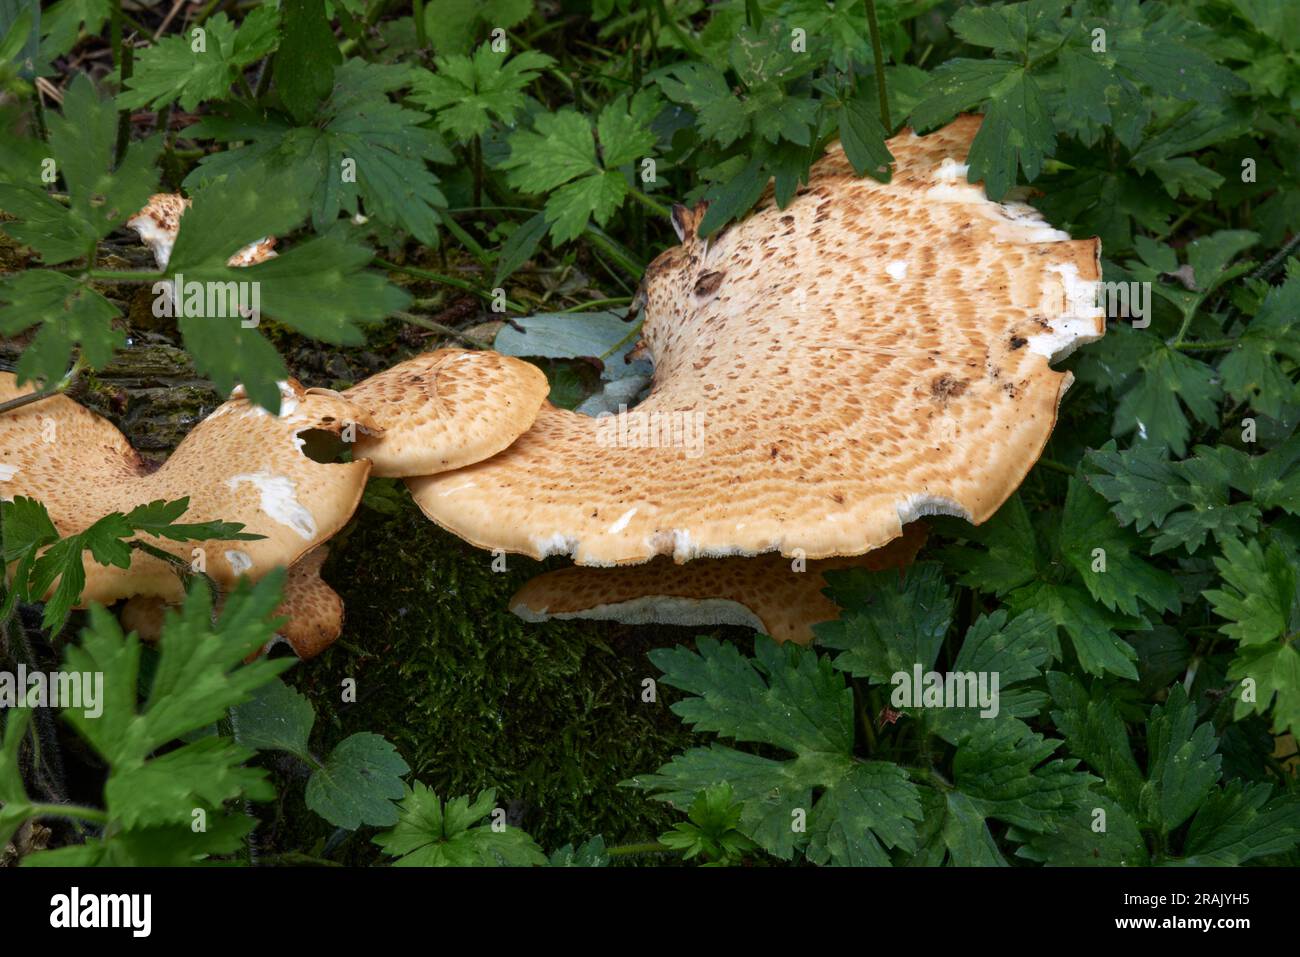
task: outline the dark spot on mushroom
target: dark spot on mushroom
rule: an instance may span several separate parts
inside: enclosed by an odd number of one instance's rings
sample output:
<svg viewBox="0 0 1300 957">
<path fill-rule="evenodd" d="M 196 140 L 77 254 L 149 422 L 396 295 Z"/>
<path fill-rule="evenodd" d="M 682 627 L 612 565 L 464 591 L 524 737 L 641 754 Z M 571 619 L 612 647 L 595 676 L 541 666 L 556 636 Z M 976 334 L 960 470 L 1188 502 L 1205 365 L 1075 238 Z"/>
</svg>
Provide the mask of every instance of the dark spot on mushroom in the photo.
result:
<svg viewBox="0 0 1300 957">
<path fill-rule="evenodd" d="M 1012 351 L 1017 350 L 1026 345 L 1028 340 L 1026 338 L 1019 336 L 1012 336 L 1010 340 L 1010 347 Z"/>
<path fill-rule="evenodd" d="M 724 271 L 711 271 L 700 276 L 695 285 L 694 290 L 695 296 L 704 297 L 710 296 L 716 292 L 720 285 L 725 275 Z"/>
<path fill-rule="evenodd" d="M 951 398 L 958 397 L 966 391 L 969 381 L 964 379 L 960 380 L 946 373 L 938 376 L 931 381 L 931 395 L 942 403 Z"/>
</svg>

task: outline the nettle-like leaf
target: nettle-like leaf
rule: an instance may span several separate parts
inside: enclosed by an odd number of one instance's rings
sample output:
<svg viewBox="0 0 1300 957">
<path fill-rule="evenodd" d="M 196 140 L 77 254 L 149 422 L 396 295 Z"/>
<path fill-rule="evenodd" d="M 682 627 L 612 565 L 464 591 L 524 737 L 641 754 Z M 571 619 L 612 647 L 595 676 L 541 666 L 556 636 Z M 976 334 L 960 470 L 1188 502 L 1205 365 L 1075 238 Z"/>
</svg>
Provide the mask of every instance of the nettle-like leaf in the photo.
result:
<svg viewBox="0 0 1300 957">
<path fill-rule="evenodd" d="M 1199 550 L 1212 535 L 1219 543 L 1258 531 L 1262 510 L 1278 506 L 1294 514 L 1300 511 L 1300 474 L 1294 468 L 1300 457 L 1300 439 L 1294 439 L 1272 451 L 1256 457 L 1226 446 L 1198 446 L 1192 458 L 1170 462 L 1153 450 L 1137 447 L 1119 453 L 1112 442 L 1086 456 L 1087 482 L 1110 502 L 1114 513 L 1124 525 L 1133 525 L 1137 531 L 1156 530 L 1150 546 L 1153 555 L 1180 547 L 1190 554 Z M 1233 489 L 1251 497 L 1248 501 L 1233 500 Z"/>
<path fill-rule="evenodd" d="M 222 13 L 215 14 L 202 25 L 191 28 L 183 33 L 162 38 L 154 45 L 137 52 L 132 76 L 126 80 L 118 102 L 122 108 L 160 107 L 175 103 L 188 112 L 194 111 L 203 100 L 224 99 L 242 70 L 275 50 L 278 43 L 279 10 L 266 4 L 250 10 L 238 27 Z"/>
<path fill-rule="evenodd" d="M 512 186 L 530 194 L 547 194 L 545 212 L 554 242 L 566 242 L 579 236 L 592 219 L 604 226 L 629 196 L 629 172 L 623 168 L 651 153 L 657 138 L 650 126 L 661 104 L 653 90 L 642 90 L 630 98 L 621 96 L 601 110 L 594 125 L 581 114 L 570 108 L 537 116 L 531 129 L 520 130 L 509 136 L 511 155 L 500 164 Z"/>
<path fill-rule="evenodd" d="M 1219 364 L 1218 370 L 1228 394 L 1267 415 L 1281 417 L 1284 409 L 1297 398 L 1297 387 L 1294 378 L 1296 367 L 1300 360 L 1300 263 L 1292 259 L 1288 277 L 1284 284 L 1270 289 L 1259 309 L 1238 338 L 1237 342 Z"/>
<path fill-rule="evenodd" d="M 435 114 L 439 129 L 463 142 L 486 133 L 494 120 L 510 124 L 525 105 L 524 89 L 544 70 L 556 62 L 549 56 L 530 49 L 512 57 L 493 51 L 491 44 L 484 43 L 472 56 L 460 55 L 440 56 L 435 59 L 436 72 L 422 71 L 412 85 L 411 101 Z"/>
<path fill-rule="evenodd" d="M 1285 853 L 1300 845 L 1300 800 L 1293 795 L 1273 796 L 1271 784 L 1220 783 L 1221 756 L 1212 724 L 1197 722 L 1195 706 L 1179 683 L 1174 685 L 1165 704 L 1153 706 L 1146 722 L 1146 760 L 1144 769 L 1133 754 L 1127 728 L 1106 689 L 1099 684 L 1089 690 L 1068 674 L 1049 673 L 1048 682 L 1055 706 L 1051 716 L 1073 752 L 1104 778 L 1097 793 L 1056 832 L 1031 836 L 1019 854 L 1027 859 L 1059 865 L 1215 864 L 1236 865 L 1267 854 Z M 1180 848 L 1172 836 L 1191 819 Z"/>
<path fill-rule="evenodd" d="M 263 166 L 284 172 L 287 179 L 296 180 L 311 198 L 311 218 L 318 232 L 333 225 L 342 211 L 353 217 L 361 213 L 388 226 L 403 229 L 425 244 L 434 244 L 445 198 L 426 162 L 449 163 L 454 159 L 437 134 L 425 126 L 429 115 L 397 105 L 388 95 L 410 85 L 416 73 L 406 66 L 375 64 L 352 58 L 335 70 L 333 88 L 313 124 L 299 125 L 281 114 L 234 105 L 219 116 L 209 116 L 185 130 L 188 136 L 244 145 L 206 156 L 184 182 L 190 189 L 220 177 Z"/>
<path fill-rule="evenodd" d="M 978 108 L 986 118 L 971 148 L 969 180 L 983 181 L 990 196 L 998 200 L 1015 184 L 1018 170 L 1032 183 L 1043 170 L 1046 158 L 1056 154 L 1058 134 L 1076 135 L 1086 146 L 1094 146 L 1107 128 L 1127 147 L 1136 150 L 1153 113 L 1143 92 L 1201 104 L 1205 128 L 1226 137 L 1220 121 L 1230 107 L 1227 94 L 1244 89 L 1245 84 L 1206 53 L 1207 31 L 1161 5 L 1140 6 L 1135 0 L 1124 0 L 1098 9 L 1064 0 L 1032 0 L 986 7 L 961 7 L 949 25 L 967 43 L 992 50 L 993 59 L 956 58 L 935 69 L 927 94 L 912 112 L 912 123 L 925 130 L 941 125 L 964 110 Z M 1175 196 L 1185 189 L 1203 193 L 1221 179 L 1183 155 L 1195 148 L 1191 126 L 1168 118 L 1169 137 L 1133 158 L 1136 172 L 1155 171 Z"/>
<path fill-rule="evenodd" d="M 1123 608 L 1135 607 L 1138 599 L 1159 608 L 1176 599 L 1165 577 L 1125 550 L 1133 544 L 1122 540 L 1112 519 L 1100 530 L 1080 519 L 1078 511 L 1053 537 L 1050 552 L 1045 551 L 1019 495 L 1013 495 L 989 521 L 980 526 L 943 523 L 957 537 L 981 545 L 981 549 L 964 546 L 946 549 L 942 553 L 949 567 L 960 571 L 962 584 L 1003 598 L 1013 613 L 1038 609 L 1054 621 L 1070 638 L 1081 667 L 1090 674 L 1109 673 L 1136 679 L 1136 654 L 1131 645 L 1117 634 L 1117 630 L 1149 630 L 1151 626 L 1143 614 L 1123 614 Z M 1081 567 L 1090 569 L 1102 535 L 1119 549 L 1122 562 L 1142 571 L 1146 579 L 1159 585 L 1161 591 L 1151 596 L 1135 591 L 1133 583 L 1088 581 L 1094 573 L 1077 570 Z M 1057 513 L 1048 511 L 1041 519 L 1049 527 Z M 1086 509 L 1086 502 L 1075 494 L 1074 509 Z"/>
<path fill-rule="evenodd" d="M 1038 714 L 1047 699 L 1032 683 L 1041 677 L 1041 667 L 1056 656 L 1055 622 L 1035 610 L 1011 618 L 1001 610 L 978 619 L 968 630 L 950 672 L 983 680 L 987 698 L 979 701 L 977 692 L 963 705 L 948 700 L 937 707 L 919 700 L 889 700 L 901 715 L 918 722 L 920 734 L 937 736 L 954 747 L 951 785 L 925 796 L 920 845 L 911 862 L 939 864 L 946 858 L 958 866 L 1006 864 L 989 828 L 989 820 L 1001 821 L 1032 833 L 1051 829 L 1082 800 L 1093 778 L 1076 770 L 1078 761 L 1052 757 L 1061 745 L 1032 731 L 1020 718 Z M 843 608 L 840 620 L 814 626 L 820 645 L 840 651 L 834 667 L 878 683 L 894 685 L 933 672 L 952 619 L 953 603 L 938 564 L 921 562 L 901 577 L 894 571 L 872 573 L 859 569 L 827 573 L 830 594 Z M 918 783 L 931 783 L 922 771 Z"/>
<path fill-rule="evenodd" d="M 126 513 L 115 512 L 98 519 L 81 532 L 61 539 L 41 502 L 18 495 L 11 501 L 0 500 L 0 526 L 4 528 L 3 564 L 16 563 L 9 593 L 0 605 L 0 618 L 6 616 L 16 601 L 46 601 L 43 626 L 51 630 L 59 630 L 80 598 L 85 582 L 84 557 L 87 552 L 98 564 L 129 568 L 132 556 L 131 538 L 143 534 L 179 541 L 220 540 L 257 540 L 264 536 L 243 532 L 243 524 L 226 522 L 180 523 L 176 521 L 188 507 L 188 497 L 169 502 L 161 500 L 139 506 Z"/>
<path fill-rule="evenodd" d="M 697 641 L 698 651 L 678 648 L 651 651 L 651 660 L 664 671 L 664 681 L 693 695 L 673 705 L 673 711 L 700 732 L 710 731 L 742 743 L 756 743 L 788 753 L 790 758 L 774 759 L 717 743 L 688 750 L 654 773 L 628 782 L 679 808 L 688 808 L 706 788 L 728 781 L 743 807 L 740 830 L 771 854 L 788 861 L 798 850 L 818 864 L 888 865 L 888 848 L 916 849 L 915 821 L 922 816 L 917 788 L 898 764 L 862 760 L 854 756 L 853 693 L 828 662 L 809 650 L 779 646 L 763 635 L 756 639 L 754 658 L 744 657 L 734 646 L 703 638 Z"/>
<path fill-rule="evenodd" d="M 245 660 L 272 638 L 274 610 L 279 603 L 283 574 L 277 570 L 253 587 L 244 582 L 226 597 L 220 615 L 214 619 L 208 587 L 196 581 L 178 614 L 167 616 L 159 644 L 159 655 L 144 700 L 138 702 L 142 647 L 137 635 L 124 635 L 114 616 L 100 606 L 91 607 L 89 624 L 78 643 L 67 648 L 65 670 L 103 677 L 103 693 L 96 712 L 77 708 L 64 709 L 64 718 L 109 766 L 103 793 L 108 824 L 102 836 L 54 851 L 37 853 L 24 862 L 37 865 L 137 864 L 180 865 L 236 850 L 255 822 L 227 805 L 238 799 L 265 801 L 275 797 L 265 771 L 244 766 L 253 753 L 233 741 L 204 732 L 229 710 L 290 665 L 289 660 Z M 206 831 L 193 829 L 195 811 L 203 811 Z"/>
<path fill-rule="evenodd" d="M 1300 628 L 1300 594 L 1297 577 L 1300 557 L 1273 542 L 1265 548 L 1256 540 L 1245 543 L 1232 539 L 1223 541 L 1223 556 L 1213 561 L 1223 580 L 1223 587 L 1204 592 L 1216 614 L 1229 622 L 1219 629 L 1238 642 L 1238 654 L 1228 667 L 1228 678 L 1237 683 L 1232 693 L 1236 718 L 1255 713 L 1273 712 L 1273 728 L 1279 734 L 1300 729 Z"/>
<path fill-rule="evenodd" d="M 374 841 L 386 855 L 397 859 L 393 866 L 534 866 L 547 864 L 547 858 L 529 835 L 518 828 L 503 824 L 482 822 L 496 810 L 496 793 L 491 789 L 483 791 L 471 802 L 468 797 L 453 798 L 445 803 L 429 788 L 417 781 L 407 791 L 401 802 L 396 826 L 375 836 Z"/>
</svg>

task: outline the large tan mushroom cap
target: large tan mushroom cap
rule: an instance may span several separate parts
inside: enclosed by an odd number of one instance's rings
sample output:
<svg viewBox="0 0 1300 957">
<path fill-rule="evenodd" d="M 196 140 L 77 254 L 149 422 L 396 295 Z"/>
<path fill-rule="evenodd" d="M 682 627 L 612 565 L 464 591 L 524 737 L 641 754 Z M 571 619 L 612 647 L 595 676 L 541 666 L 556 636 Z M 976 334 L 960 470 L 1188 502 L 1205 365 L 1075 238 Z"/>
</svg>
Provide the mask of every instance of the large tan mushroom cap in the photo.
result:
<svg viewBox="0 0 1300 957">
<path fill-rule="evenodd" d="M 287 619 L 278 631 L 276 639 L 268 644 L 264 652 L 281 640 L 289 644 L 299 658 L 308 659 L 318 656 L 338 639 L 343 627 L 344 607 L 341 597 L 320 577 L 320 570 L 329 550 L 323 546 L 313 550 L 289 568 L 285 581 L 283 600 L 274 613 L 274 617 Z M 161 636 L 166 609 L 173 606 L 159 598 L 135 596 L 123 604 L 120 614 L 122 626 L 129 631 L 134 631 L 144 640 L 155 643 Z"/>
<path fill-rule="evenodd" d="M 527 583 L 512 599 L 511 611 L 527 621 L 580 618 L 618 621 L 627 624 L 666 624 L 696 626 L 729 624 L 749 626 L 782 642 L 809 643 L 813 638 L 812 625 L 838 617 L 837 605 L 822 592 L 826 587 L 824 571 L 860 567 L 875 571 L 910 565 L 927 537 L 924 523 L 907 524 L 902 535 L 882 548 L 860 556 L 810 561 L 804 571 L 794 572 L 791 561 L 771 553 L 751 558 L 703 559 L 679 565 L 661 556 L 644 565 L 609 568 L 569 567 L 541 575 Z"/>
<path fill-rule="evenodd" d="M 550 388 L 543 372 L 525 361 L 488 351 L 442 349 L 412 358 L 361 382 L 342 393 L 348 399 L 370 410 L 384 431 L 382 435 L 357 435 L 356 454 L 371 459 L 375 476 L 398 477 L 430 475 L 481 461 L 503 450 L 532 425 Z"/>
<path fill-rule="evenodd" d="M 707 241 L 695 235 L 692 216 L 679 217 L 683 244 L 664 253 L 647 269 L 644 341 L 656 364 L 653 390 L 627 417 L 595 419 L 545 405 L 532 429 L 490 461 L 408 483 L 430 519 L 479 546 L 540 557 L 563 553 L 586 565 L 637 563 L 665 553 L 677 559 L 801 550 L 809 558 L 863 554 L 900 535 L 903 524 L 925 514 L 946 513 L 982 523 L 1010 495 L 1043 451 L 1071 376 L 1051 370 L 1049 362 L 1104 333 L 1104 314 L 1092 303 L 1099 272 L 1099 240 L 1071 241 L 1024 204 L 995 204 L 965 178 L 964 161 L 981 118 L 967 116 L 924 138 L 905 131 L 889 141 L 896 163 L 891 183 L 856 177 L 838 144 L 813 166 L 810 182 L 784 211 L 768 197 L 750 217 Z"/>
<path fill-rule="evenodd" d="M 275 567 L 287 567 L 341 529 L 356 508 L 370 469 L 370 462 L 318 463 L 303 454 L 304 433 L 315 430 L 338 435 L 350 423 L 378 431 L 368 412 L 325 390 L 304 389 L 293 380 L 282 384 L 281 414 L 275 417 L 237 393 L 190 432 L 160 469 L 150 473 L 118 429 L 64 396 L 49 397 L 0 416 L 0 497 L 28 496 L 43 502 L 61 536 L 76 534 L 104 515 L 158 500 L 191 499 L 182 522 L 195 523 L 219 520 L 244 523 L 246 532 L 267 536 L 259 541 L 177 542 L 142 535 L 142 539 L 189 562 L 194 548 L 203 550 L 207 573 L 224 587 L 244 573 L 257 579 Z M 136 551 L 130 569 L 100 565 L 87 555 L 84 601 L 111 602 L 134 595 L 157 596 L 173 602 L 181 598 L 180 582 L 168 563 Z M 16 387 L 14 375 L 0 372 L 0 402 L 28 393 L 31 386 Z"/>
</svg>

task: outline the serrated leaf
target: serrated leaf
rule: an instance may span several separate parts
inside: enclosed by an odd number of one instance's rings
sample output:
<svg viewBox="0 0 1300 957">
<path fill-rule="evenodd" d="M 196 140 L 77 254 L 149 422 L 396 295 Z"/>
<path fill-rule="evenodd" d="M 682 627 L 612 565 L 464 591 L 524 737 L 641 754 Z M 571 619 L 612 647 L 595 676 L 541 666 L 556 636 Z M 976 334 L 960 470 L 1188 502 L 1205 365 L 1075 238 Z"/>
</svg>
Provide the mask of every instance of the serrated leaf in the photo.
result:
<svg viewBox="0 0 1300 957">
<path fill-rule="evenodd" d="M 275 85 L 285 106 L 299 124 L 306 124 L 332 89 L 335 69 L 343 60 L 323 4 L 309 0 L 283 0 L 281 35 L 274 66 Z"/>
<path fill-rule="evenodd" d="M 335 826 L 353 830 L 363 825 L 391 826 L 399 820 L 398 809 L 393 802 L 402 797 L 405 787 L 401 778 L 411 770 L 390 742 L 377 734 L 361 731 L 342 740 L 309 779 L 306 792 L 306 805 Z"/>
<path fill-rule="evenodd" d="M 118 105 L 124 108 L 162 107 L 176 102 L 184 111 L 193 112 L 203 100 L 224 99 L 241 70 L 274 51 L 277 43 L 278 11 L 272 6 L 257 6 L 249 12 L 238 27 L 223 13 L 214 14 L 200 27 L 178 34 L 164 37 L 152 46 L 137 53 L 132 76 L 126 80 Z"/>
<path fill-rule="evenodd" d="M 745 658 L 732 646 L 701 638 L 695 652 L 682 648 L 652 651 L 651 660 L 664 671 L 664 681 L 693 695 L 673 705 L 673 710 L 698 731 L 713 731 L 740 742 L 758 742 L 794 755 L 785 761 L 762 757 L 718 744 L 686 751 L 654 774 L 634 779 L 631 784 L 684 808 L 700 790 L 727 781 L 744 807 L 741 830 L 770 853 L 787 860 L 800 848 L 816 863 L 887 865 L 887 848 L 915 849 L 915 821 L 922 816 L 917 791 L 900 766 L 885 762 L 863 762 L 853 756 L 853 694 L 827 662 L 808 650 L 779 646 L 762 635 L 756 641 L 754 658 Z M 806 832 L 790 826 L 802 815 Z"/>
<path fill-rule="evenodd" d="M 930 562 L 915 564 L 901 576 L 893 569 L 874 573 L 859 569 L 826 572 L 827 592 L 843 609 L 838 620 L 813 626 L 820 645 L 843 652 L 833 659 L 837 669 L 884 684 L 897 672 L 911 672 L 915 663 L 927 671 L 932 667 L 952 619 L 953 601 L 939 564 Z"/>
<path fill-rule="evenodd" d="M 445 804 L 431 789 L 417 781 L 402 795 L 394 828 L 375 836 L 374 840 L 388 856 L 397 858 L 393 866 L 533 866 L 547 864 L 547 859 L 529 835 L 517 828 L 506 826 L 502 830 L 480 823 L 495 809 L 495 790 L 482 791 L 472 803 L 466 796 L 452 799 Z"/>
<path fill-rule="evenodd" d="M 232 709 L 231 718 L 236 740 L 245 747 L 257 750 L 278 750 L 288 752 L 306 760 L 310 759 L 308 740 L 315 721 L 315 710 L 304 695 L 277 678 L 257 689 L 248 700 Z"/>
</svg>

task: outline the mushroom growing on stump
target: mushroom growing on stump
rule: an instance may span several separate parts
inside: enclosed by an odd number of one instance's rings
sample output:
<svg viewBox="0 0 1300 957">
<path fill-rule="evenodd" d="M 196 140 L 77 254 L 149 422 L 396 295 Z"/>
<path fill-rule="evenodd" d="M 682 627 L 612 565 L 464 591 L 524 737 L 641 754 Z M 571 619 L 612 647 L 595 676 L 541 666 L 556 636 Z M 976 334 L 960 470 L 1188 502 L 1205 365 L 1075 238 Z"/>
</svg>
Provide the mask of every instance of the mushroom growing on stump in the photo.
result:
<svg viewBox="0 0 1300 957">
<path fill-rule="evenodd" d="M 405 361 L 368 378 L 342 393 L 345 398 L 369 410 L 384 432 L 378 435 L 358 434 L 354 454 L 371 460 L 375 477 L 400 477 L 428 475 L 478 462 L 503 450 L 532 425 L 550 388 L 544 373 L 529 363 L 491 351 L 440 349 Z"/>
<path fill-rule="evenodd" d="M 1022 480 L 1044 449 L 1070 377 L 1048 364 L 1104 333 L 1104 314 L 1092 301 L 1099 270 L 1099 240 L 1071 241 L 1026 205 L 992 203 L 979 185 L 966 184 L 964 163 L 981 118 L 969 115 L 926 137 L 906 131 L 888 141 L 896 163 L 889 184 L 856 176 L 839 145 L 832 145 L 787 209 L 777 209 L 770 193 L 747 219 L 706 240 L 696 234 L 696 215 L 680 209 L 674 217 L 683 243 L 659 256 L 646 270 L 644 344 L 655 361 L 654 387 L 643 403 L 624 415 L 595 419 L 545 405 L 531 429 L 491 460 L 407 482 L 427 517 L 477 546 L 533 556 L 571 555 L 578 564 L 602 566 L 645 562 L 659 554 L 686 559 L 778 552 L 812 559 L 863 554 L 901 535 L 904 524 L 929 513 L 954 514 L 978 524 L 991 516 Z"/>
<path fill-rule="evenodd" d="M 289 568 L 286 576 L 282 601 L 272 617 L 287 619 L 277 631 L 276 637 L 263 648 L 263 654 L 280 642 L 288 644 L 300 659 L 311 659 L 320 654 L 336 641 L 342 631 L 344 612 L 343 600 L 320 576 L 320 570 L 328 554 L 328 547 L 322 546 L 313 550 Z M 122 606 L 120 617 L 123 628 L 137 633 L 144 640 L 155 643 L 161 636 L 165 612 L 170 605 L 159 598 L 137 596 L 127 600 Z"/>
<path fill-rule="evenodd" d="M 161 499 L 190 499 L 183 521 L 193 523 L 221 520 L 245 524 L 245 531 L 265 537 L 256 541 L 177 542 L 145 535 L 139 538 L 190 563 L 194 549 L 202 549 L 205 572 L 224 588 L 244 574 L 257 579 L 275 567 L 288 567 L 339 531 L 357 508 L 371 465 L 366 459 L 343 463 L 316 462 L 302 451 L 314 432 L 337 436 L 352 422 L 360 429 L 379 430 L 367 411 L 326 390 L 305 389 L 292 379 L 281 385 L 281 413 L 275 416 L 244 398 L 239 390 L 196 427 L 157 470 L 151 473 L 115 426 L 62 395 L 46 398 L 0 415 L 0 497 L 27 496 L 42 501 L 61 537 L 81 532 L 101 516 Z M 129 569 L 100 565 L 87 555 L 83 602 L 109 603 L 139 594 L 178 602 L 182 597 L 180 580 L 169 563 L 136 550 Z M 14 375 L 0 372 L 0 402 L 31 392 L 31 386 L 16 387 Z"/>
<path fill-rule="evenodd" d="M 583 618 L 617 621 L 626 624 L 663 624 L 696 626 L 745 625 L 770 636 L 779 642 L 791 641 L 803 645 L 813 641 L 812 625 L 838 617 L 837 605 L 823 594 L 825 571 L 859 567 L 874 571 L 910 565 L 927 537 L 923 522 L 909 523 L 901 536 L 880 549 L 862 555 L 810 561 L 802 572 L 793 571 L 790 560 L 771 553 L 751 558 L 701 559 L 680 565 L 661 555 L 645 565 L 608 568 L 567 567 L 535 577 L 516 593 L 509 606 L 516 615 L 528 621 Z"/>
</svg>

